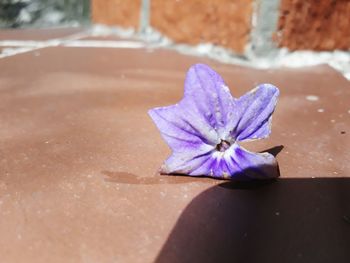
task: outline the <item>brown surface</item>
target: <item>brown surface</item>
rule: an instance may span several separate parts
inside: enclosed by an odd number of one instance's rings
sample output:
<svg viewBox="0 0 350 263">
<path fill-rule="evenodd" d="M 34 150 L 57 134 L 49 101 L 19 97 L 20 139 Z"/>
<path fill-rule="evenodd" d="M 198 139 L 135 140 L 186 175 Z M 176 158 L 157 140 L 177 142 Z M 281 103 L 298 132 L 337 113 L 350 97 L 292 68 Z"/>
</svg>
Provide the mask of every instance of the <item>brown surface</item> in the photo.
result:
<svg viewBox="0 0 350 263">
<path fill-rule="evenodd" d="M 323 1 L 313 0 L 308 1 L 300 0 L 282 0 L 281 5 L 281 14 L 278 25 L 279 29 L 279 36 L 277 40 L 281 46 L 286 47 L 292 50 L 310 49 L 315 50 L 327 50 L 342 49 L 346 50 L 350 49 L 350 1 L 341 1 L 327 0 Z"/>
<path fill-rule="evenodd" d="M 281 250 L 274 250 L 280 258 L 305 256 L 327 251 L 330 256 L 339 251 L 345 255 L 349 228 L 346 220 L 350 214 L 349 201 L 349 179 L 334 179 L 338 177 L 350 177 L 350 113 L 350 83 L 327 66 L 298 69 L 258 70 L 221 64 L 205 59 L 180 55 L 170 51 L 160 50 L 150 53 L 144 50 L 69 48 L 58 47 L 40 50 L 40 56 L 27 53 L 0 60 L 0 214 L 0 262 L 63 262 L 124 262 L 151 262 L 158 257 L 158 262 L 187 262 L 178 257 L 183 254 L 191 262 L 197 258 L 209 261 L 214 257 L 230 254 L 234 258 L 261 255 L 260 262 L 272 251 L 273 245 Z M 158 175 L 156 171 L 170 152 L 146 112 L 152 107 L 173 104 L 182 98 L 184 75 L 189 66 L 197 62 L 206 62 L 222 74 L 234 95 L 238 96 L 249 90 L 258 83 L 270 82 L 280 87 L 281 95 L 273 120 L 272 135 L 270 139 L 247 145 L 249 149 L 262 150 L 281 145 L 285 146 L 278 156 L 282 176 L 277 183 L 261 187 L 233 185 L 218 185 L 223 182 L 209 179 Z M 306 101 L 306 95 L 320 96 L 318 101 Z M 327 248 L 318 240 L 328 240 Z M 312 177 L 329 177 L 333 179 L 312 179 Z M 307 250 L 309 242 L 314 250 Z M 322 262 L 313 260 L 299 262 Z"/>
<path fill-rule="evenodd" d="M 91 3 L 92 17 L 92 21 L 95 23 L 118 26 L 127 27 L 138 27 L 139 23 L 140 12 L 141 4 L 141 0 L 127 0 L 129 1 L 121 0 L 92 0 Z"/>
<path fill-rule="evenodd" d="M 46 29 L 0 29 L 0 41 L 5 40 L 38 40 L 38 41 L 42 40 L 46 40 L 65 37 L 82 31 L 82 29 L 80 28 L 50 28 Z"/>
<path fill-rule="evenodd" d="M 246 44 L 249 39 L 252 11 L 253 6 L 252 1 L 242 0 L 235 1 L 227 0 L 210 0 L 208 1 L 194 0 L 181 1 L 171 0 L 166 1 L 162 0 L 151 0 L 151 25 L 161 32 L 178 42 L 185 43 L 196 44 L 204 42 L 209 42 L 230 48 L 239 53 L 242 53 Z"/>
</svg>

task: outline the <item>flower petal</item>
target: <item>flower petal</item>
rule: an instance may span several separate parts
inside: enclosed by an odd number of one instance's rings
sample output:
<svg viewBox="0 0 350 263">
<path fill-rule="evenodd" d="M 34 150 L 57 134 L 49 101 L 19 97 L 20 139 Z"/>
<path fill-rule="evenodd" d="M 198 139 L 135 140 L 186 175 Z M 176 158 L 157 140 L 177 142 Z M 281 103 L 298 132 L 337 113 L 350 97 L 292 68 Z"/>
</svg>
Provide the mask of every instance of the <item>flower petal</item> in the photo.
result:
<svg viewBox="0 0 350 263">
<path fill-rule="evenodd" d="M 274 111 L 276 105 L 279 92 L 278 88 L 270 84 L 263 84 L 244 95 L 238 99 L 237 104 L 236 110 L 240 111 L 240 118 L 235 128 L 232 132 L 232 136 L 236 138 L 239 141 L 249 140 L 260 139 L 268 137 L 271 131 L 270 127 L 271 125 L 271 117 Z"/>
<path fill-rule="evenodd" d="M 182 152 L 188 150 L 194 150 L 198 151 L 198 155 L 201 154 L 200 148 L 204 145 L 214 145 L 218 139 L 217 132 L 213 129 L 205 122 L 191 112 L 181 103 L 172 106 L 155 108 L 150 110 L 149 114 L 162 134 L 163 138 L 174 152 Z"/>
<path fill-rule="evenodd" d="M 187 74 L 185 84 L 185 94 L 183 99 L 177 104 L 172 106 L 156 108 L 149 111 L 150 115 L 160 130 L 164 138 L 173 151 L 176 151 L 180 141 L 197 142 L 199 138 L 203 143 L 210 144 L 214 146 L 220 142 L 220 130 L 222 134 L 229 117 L 233 114 L 233 107 L 234 101 L 227 87 L 224 83 L 222 79 L 217 73 L 207 66 L 202 64 L 196 64 L 190 68 Z M 181 148 L 184 144 L 180 142 Z"/>
<path fill-rule="evenodd" d="M 234 112 L 234 99 L 231 95 L 229 90 L 220 75 L 213 70 L 209 66 L 202 64 L 196 64 L 190 68 L 187 74 L 185 82 L 185 91 L 183 103 L 190 110 L 195 113 L 204 117 L 206 122 L 221 135 L 224 131 Z"/>
<path fill-rule="evenodd" d="M 162 172 L 168 174 L 185 174 L 193 176 L 207 176 L 217 178 L 242 180 L 259 179 L 269 179 L 279 177 L 279 171 L 277 162 L 273 155 L 266 153 L 252 153 L 242 148 L 238 144 L 234 144 L 225 152 L 219 152 L 212 150 L 192 158 L 190 158 L 186 152 L 173 154 L 165 163 L 162 168 Z"/>
<path fill-rule="evenodd" d="M 208 175 L 209 177 L 209 172 L 202 168 L 207 166 L 207 162 L 211 160 L 213 149 L 208 148 L 207 152 L 203 151 L 203 154 L 197 155 L 198 154 L 193 155 L 193 152 L 176 152 L 171 155 L 165 162 L 161 169 L 161 173 L 168 174 L 181 174 L 195 176 L 202 176 Z M 201 172 L 196 172 L 198 170 Z"/>
<path fill-rule="evenodd" d="M 275 178 L 279 177 L 279 171 L 278 164 L 274 156 L 267 152 L 261 153 L 254 153 L 250 152 L 236 144 L 230 149 L 232 152 L 227 154 L 231 157 L 226 159 L 229 165 L 234 165 L 239 167 L 240 173 L 232 174 L 232 178 L 243 179 L 268 179 Z"/>
</svg>

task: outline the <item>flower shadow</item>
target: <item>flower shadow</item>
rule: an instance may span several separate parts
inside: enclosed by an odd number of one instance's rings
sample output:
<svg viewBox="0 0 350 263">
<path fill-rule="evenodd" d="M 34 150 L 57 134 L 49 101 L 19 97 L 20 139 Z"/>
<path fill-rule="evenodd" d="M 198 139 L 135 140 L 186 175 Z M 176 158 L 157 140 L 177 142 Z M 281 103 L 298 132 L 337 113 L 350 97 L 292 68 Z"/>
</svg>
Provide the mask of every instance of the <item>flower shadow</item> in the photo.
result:
<svg viewBox="0 0 350 263">
<path fill-rule="evenodd" d="M 350 255 L 350 178 L 330 178 L 306 179 L 283 179 L 267 181 L 241 182 L 224 182 L 205 191 L 192 200 L 182 213 L 155 261 L 159 262 L 259 262 L 348 262 Z"/>
<path fill-rule="evenodd" d="M 263 151 L 261 151 L 261 153 L 266 152 L 270 153 L 271 154 L 275 157 L 282 151 L 284 147 L 283 145 L 278 145 L 280 146 L 276 146 Z"/>
</svg>

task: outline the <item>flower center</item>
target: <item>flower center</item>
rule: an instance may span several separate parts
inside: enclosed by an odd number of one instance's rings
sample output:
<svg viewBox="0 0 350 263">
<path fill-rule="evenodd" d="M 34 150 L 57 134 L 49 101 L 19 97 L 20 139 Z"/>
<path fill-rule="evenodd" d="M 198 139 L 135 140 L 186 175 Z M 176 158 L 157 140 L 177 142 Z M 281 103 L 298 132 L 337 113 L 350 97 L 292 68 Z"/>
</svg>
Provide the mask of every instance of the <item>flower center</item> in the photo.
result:
<svg viewBox="0 0 350 263">
<path fill-rule="evenodd" d="M 221 152 L 225 152 L 230 146 L 231 145 L 230 142 L 229 142 L 225 140 L 221 140 L 221 142 L 220 143 L 216 145 L 216 150 L 220 151 Z"/>
</svg>

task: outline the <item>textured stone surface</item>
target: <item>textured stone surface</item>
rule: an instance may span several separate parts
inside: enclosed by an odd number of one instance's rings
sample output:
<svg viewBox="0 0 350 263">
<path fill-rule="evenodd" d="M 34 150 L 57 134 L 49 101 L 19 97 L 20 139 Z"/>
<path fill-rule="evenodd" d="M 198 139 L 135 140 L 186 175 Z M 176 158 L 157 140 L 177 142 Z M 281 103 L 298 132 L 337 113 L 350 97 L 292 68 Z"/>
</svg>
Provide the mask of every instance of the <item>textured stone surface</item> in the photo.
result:
<svg viewBox="0 0 350 263">
<path fill-rule="evenodd" d="M 282 0 L 281 7 L 281 15 L 279 20 L 278 31 L 276 35 L 276 39 L 280 46 L 287 47 L 292 50 L 310 49 L 315 50 L 327 50 L 342 49 L 346 50 L 350 49 L 350 1 L 346 1 L 324 0 L 325 1 L 311 0 L 307 1 L 301 0 Z"/>
<path fill-rule="evenodd" d="M 226 258 L 230 263 L 234 258 L 238 262 L 275 262 L 274 257 L 283 258 L 285 262 L 321 262 L 320 257 L 341 262 L 340 257 L 349 258 L 349 221 L 350 160 L 350 84 L 338 73 L 326 66 L 296 69 L 260 70 L 217 63 L 209 59 L 180 55 L 169 50 L 54 47 L 0 59 L 0 262 L 132 262 L 185 262 L 222 262 Z M 207 63 L 221 74 L 235 96 L 242 95 L 258 83 L 269 82 L 280 87 L 281 95 L 272 123 L 272 134 L 269 139 L 244 145 L 249 149 L 259 151 L 281 145 L 285 146 L 277 156 L 282 176 L 276 183 L 259 186 L 252 184 L 224 184 L 220 181 L 182 176 L 160 176 L 156 171 L 170 152 L 146 111 L 154 107 L 174 104 L 182 97 L 185 73 L 189 66 L 198 62 Z"/>
<path fill-rule="evenodd" d="M 91 2 L 92 18 L 92 22 L 95 23 L 118 26 L 127 27 L 138 27 L 140 14 L 141 0 L 127 0 L 129 1 L 121 0 L 92 0 Z"/>
<path fill-rule="evenodd" d="M 227 0 L 208 0 L 210 1 L 194 0 L 179 1 L 173 0 L 151 0 L 151 25 L 161 32 L 178 42 L 185 43 L 196 44 L 205 42 L 209 42 L 230 48 L 239 53 L 242 53 L 248 40 L 251 26 L 252 4 L 252 0 L 239 0 L 235 1 Z"/>
</svg>

